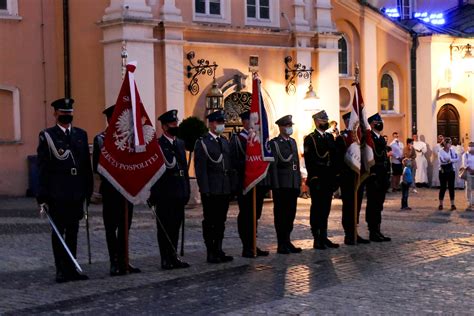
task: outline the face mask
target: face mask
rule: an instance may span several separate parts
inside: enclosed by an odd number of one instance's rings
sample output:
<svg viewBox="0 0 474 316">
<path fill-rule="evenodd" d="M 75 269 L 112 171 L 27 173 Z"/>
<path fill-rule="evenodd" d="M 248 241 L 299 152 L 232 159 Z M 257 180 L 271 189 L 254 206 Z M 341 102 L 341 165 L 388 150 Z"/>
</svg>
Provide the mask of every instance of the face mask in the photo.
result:
<svg viewBox="0 0 474 316">
<path fill-rule="evenodd" d="M 71 115 L 59 115 L 58 118 L 58 122 L 62 123 L 63 124 L 70 124 L 73 120 L 73 116 Z"/>
<path fill-rule="evenodd" d="M 179 131 L 179 127 L 175 126 L 177 127 L 168 127 L 168 128 L 167 132 L 172 136 L 177 136 Z"/>
<path fill-rule="evenodd" d="M 384 127 L 383 123 L 381 121 L 380 123 L 376 123 L 374 126 L 374 130 L 375 129 L 378 131 L 382 131 Z"/>
<path fill-rule="evenodd" d="M 216 127 L 215 133 L 218 135 L 222 134 L 224 132 L 225 128 L 225 124 L 218 124 Z"/>
<path fill-rule="evenodd" d="M 321 123 L 320 125 L 319 123 L 319 128 L 324 131 L 328 129 L 329 127 L 329 123 Z"/>
<path fill-rule="evenodd" d="M 291 127 L 286 127 L 285 130 L 286 134 L 289 136 L 293 134 L 293 128 Z"/>
</svg>

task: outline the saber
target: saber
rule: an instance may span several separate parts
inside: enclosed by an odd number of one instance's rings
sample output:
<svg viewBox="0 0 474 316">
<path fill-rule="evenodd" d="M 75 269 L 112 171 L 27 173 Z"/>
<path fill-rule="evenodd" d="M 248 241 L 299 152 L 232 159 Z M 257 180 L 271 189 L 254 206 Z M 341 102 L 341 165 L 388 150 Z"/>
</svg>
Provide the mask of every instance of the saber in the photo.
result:
<svg viewBox="0 0 474 316">
<path fill-rule="evenodd" d="M 89 212 L 87 200 L 84 203 L 85 212 L 86 228 L 87 245 L 88 251 L 88 263 L 91 264 L 91 246 L 90 241 L 89 222 Z"/>
<path fill-rule="evenodd" d="M 177 251 L 174 246 L 168 234 L 156 213 L 155 206 L 151 204 L 149 200 L 147 200 L 147 203 L 151 210 L 152 210 L 153 214 L 155 217 L 166 238 L 171 246 L 172 249 L 177 258 L 178 256 L 178 255 Z"/>
<path fill-rule="evenodd" d="M 182 226 L 181 237 L 181 246 L 180 255 L 183 256 L 184 256 L 184 245 L 185 231 L 184 233 L 185 227 L 185 212 L 182 213 L 184 213 L 183 216 Z"/>
<path fill-rule="evenodd" d="M 41 212 L 45 213 L 50 223 L 50 224 L 57 236 L 63 246 L 70 258 L 73 262 L 76 268 L 79 272 L 83 272 L 79 264 L 72 254 L 58 230 L 48 211 L 48 208 L 46 204 L 42 204 L 41 207 Z"/>
</svg>

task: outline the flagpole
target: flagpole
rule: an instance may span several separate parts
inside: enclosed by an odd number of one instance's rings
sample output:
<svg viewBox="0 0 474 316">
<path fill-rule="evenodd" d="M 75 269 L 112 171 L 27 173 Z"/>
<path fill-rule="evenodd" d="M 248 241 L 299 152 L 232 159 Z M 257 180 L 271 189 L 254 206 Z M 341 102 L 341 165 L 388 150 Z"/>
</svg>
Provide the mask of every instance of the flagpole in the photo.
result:
<svg viewBox="0 0 474 316">
<path fill-rule="evenodd" d="M 125 207 L 124 208 L 124 219 L 125 223 L 124 230 L 124 254 L 125 272 L 129 274 L 129 241 L 128 243 L 129 235 L 129 223 L 128 225 L 129 220 L 128 219 L 129 215 L 128 202 L 126 198 L 124 198 Z M 122 63 L 121 62 L 122 71 L 121 76 L 122 74 L 122 81 L 123 81 L 126 74 L 126 69 L 128 53 L 126 49 L 126 41 L 122 41 L 121 59 Z M 132 93 L 132 91 L 129 92 Z"/>
<path fill-rule="evenodd" d="M 357 224 L 358 216 L 358 192 L 360 184 L 360 170 L 358 174 L 357 172 L 354 178 L 354 238 L 354 244 L 357 244 L 357 239 L 358 233 L 357 229 L 358 223 Z M 355 71 L 355 78 L 354 82 L 356 86 L 356 90 L 359 83 L 359 76 L 360 72 L 359 70 L 359 66 L 356 62 Z M 360 118 L 360 106 L 358 101 L 357 99 L 357 104 L 359 116 Z M 357 129 L 355 129 L 354 133 L 356 133 L 356 138 L 357 136 Z M 363 134 L 364 131 L 361 130 Z M 361 147 L 361 151 L 362 153 L 362 149 Z"/>
<path fill-rule="evenodd" d="M 257 256 L 257 251 L 256 236 L 257 228 L 256 209 L 256 186 L 254 186 L 252 190 L 253 208 L 253 242 L 252 240 L 253 252 L 254 256 Z"/>
</svg>

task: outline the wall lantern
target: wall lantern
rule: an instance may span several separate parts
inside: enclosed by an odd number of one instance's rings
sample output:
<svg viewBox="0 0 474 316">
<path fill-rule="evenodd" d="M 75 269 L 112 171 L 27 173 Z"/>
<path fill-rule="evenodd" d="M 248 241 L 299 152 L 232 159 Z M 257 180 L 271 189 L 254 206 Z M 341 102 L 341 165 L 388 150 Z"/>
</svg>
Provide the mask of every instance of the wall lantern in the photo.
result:
<svg viewBox="0 0 474 316">
<path fill-rule="evenodd" d="M 212 86 L 208 93 L 206 95 L 206 107 L 207 113 L 211 113 L 217 110 L 222 109 L 223 105 L 223 94 L 221 90 L 219 89 L 216 81 L 214 77 Z"/>
<path fill-rule="evenodd" d="M 296 78 L 302 78 L 310 80 L 309 86 L 304 99 L 319 99 L 313 89 L 312 82 L 312 72 L 314 71 L 312 67 L 307 68 L 307 66 L 300 64 L 302 63 L 298 63 L 291 65 L 293 61 L 292 56 L 287 56 L 284 58 L 285 68 L 285 79 L 286 83 L 285 90 L 288 95 L 293 95 L 296 91 L 296 85 L 295 87 Z"/>
<path fill-rule="evenodd" d="M 474 73 L 474 57 L 472 53 L 472 47 L 469 43 L 465 45 L 457 45 L 451 44 L 450 47 L 450 58 L 452 62 L 453 60 L 453 51 L 455 52 L 464 53 L 463 60 L 464 66 L 463 64 L 463 69 L 464 69 L 466 73 L 470 74 Z"/>
<path fill-rule="evenodd" d="M 218 65 L 214 62 L 211 64 L 208 60 L 202 59 L 198 59 L 196 64 L 193 63 L 193 59 L 196 57 L 194 51 L 190 51 L 192 52 L 187 53 L 186 57 L 191 65 L 186 66 L 187 73 L 187 77 L 192 79 L 188 85 L 187 88 L 192 95 L 197 95 L 200 89 L 197 76 L 201 75 L 205 75 L 212 76 L 214 80 L 213 87 L 215 83 L 215 72 Z"/>
</svg>

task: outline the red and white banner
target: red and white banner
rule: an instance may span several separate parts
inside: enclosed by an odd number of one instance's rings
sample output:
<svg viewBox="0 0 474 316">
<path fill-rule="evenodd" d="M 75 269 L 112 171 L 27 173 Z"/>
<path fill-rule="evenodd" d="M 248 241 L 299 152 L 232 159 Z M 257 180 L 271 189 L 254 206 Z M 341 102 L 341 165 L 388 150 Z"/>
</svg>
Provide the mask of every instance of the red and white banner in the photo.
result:
<svg viewBox="0 0 474 316">
<path fill-rule="evenodd" d="M 261 92 L 259 77 L 255 74 L 253 75 L 252 92 L 252 99 L 250 113 L 250 127 L 247 141 L 246 152 L 245 173 L 243 189 L 243 194 L 247 194 L 253 187 L 266 177 L 268 170 L 270 161 L 273 159 L 269 151 L 268 142 L 269 138 L 268 131 L 268 122 Z"/>
<path fill-rule="evenodd" d="M 359 83 L 356 83 L 349 124 L 348 128 L 350 131 L 349 136 L 346 141 L 347 150 L 345 156 L 345 162 L 350 166 L 352 170 L 361 175 L 361 178 L 366 176 L 374 162 L 373 150 L 374 144 L 371 136 L 370 127 L 368 123 L 364 104 Z"/>
<path fill-rule="evenodd" d="M 133 74 L 137 64 L 132 62 L 127 65 L 127 70 L 115 107 L 114 112 L 107 130 L 99 161 L 98 172 L 108 180 L 126 199 L 135 204 L 145 202 L 149 195 L 150 188 L 161 176 L 165 170 L 163 155 L 158 143 L 154 129 L 141 100 Z"/>
</svg>

